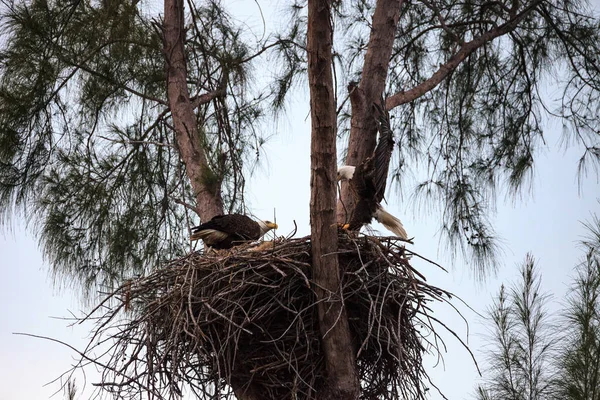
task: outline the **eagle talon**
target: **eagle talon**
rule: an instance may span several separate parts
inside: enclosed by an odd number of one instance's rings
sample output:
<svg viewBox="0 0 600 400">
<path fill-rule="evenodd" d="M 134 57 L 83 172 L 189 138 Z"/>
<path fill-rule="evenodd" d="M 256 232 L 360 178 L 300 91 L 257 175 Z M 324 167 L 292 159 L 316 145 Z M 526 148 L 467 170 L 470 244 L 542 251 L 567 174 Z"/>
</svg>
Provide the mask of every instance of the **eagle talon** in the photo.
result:
<svg viewBox="0 0 600 400">
<path fill-rule="evenodd" d="M 349 230 L 349 224 L 347 223 L 338 223 L 337 226 L 338 230 L 342 230 L 345 231 Z"/>
</svg>

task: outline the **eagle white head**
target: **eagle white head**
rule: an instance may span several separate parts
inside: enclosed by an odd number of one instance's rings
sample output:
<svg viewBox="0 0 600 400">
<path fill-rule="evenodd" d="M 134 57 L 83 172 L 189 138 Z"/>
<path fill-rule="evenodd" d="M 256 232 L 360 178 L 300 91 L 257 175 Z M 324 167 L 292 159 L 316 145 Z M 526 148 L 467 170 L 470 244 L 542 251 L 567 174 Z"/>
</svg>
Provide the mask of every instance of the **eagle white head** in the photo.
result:
<svg viewBox="0 0 600 400">
<path fill-rule="evenodd" d="M 255 221 L 258 223 L 261 230 L 261 236 L 263 235 L 272 229 L 277 229 L 278 227 L 278 225 L 277 224 L 270 221 L 264 220 L 266 221 L 258 220 L 260 221 Z"/>
<path fill-rule="evenodd" d="M 355 171 L 356 166 L 341 166 L 343 167 L 339 167 L 337 173 L 337 177 L 338 181 L 341 180 L 348 180 L 348 181 L 352 179 Z"/>
</svg>

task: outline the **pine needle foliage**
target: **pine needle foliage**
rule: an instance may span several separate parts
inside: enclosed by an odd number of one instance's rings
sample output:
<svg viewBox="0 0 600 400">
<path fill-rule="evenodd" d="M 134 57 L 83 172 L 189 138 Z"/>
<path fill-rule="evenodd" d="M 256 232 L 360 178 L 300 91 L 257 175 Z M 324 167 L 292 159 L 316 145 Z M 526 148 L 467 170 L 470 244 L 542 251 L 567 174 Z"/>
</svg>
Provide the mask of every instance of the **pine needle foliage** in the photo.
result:
<svg viewBox="0 0 600 400">
<path fill-rule="evenodd" d="M 0 224 L 6 224 L 12 214 L 21 213 L 39 232 L 42 246 L 58 280 L 91 289 L 121 282 L 123 278 L 146 272 L 185 252 L 187 231 L 184 227 L 198 222 L 191 210 L 195 200 L 175 142 L 170 111 L 166 99 L 166 80 L 160 15 L 151 15 L 144 1 L 36 0 L 25 1 L 3 0 L 1 14 L 4 43 L 0 50 Z M 250 86 L 252 49 L 241 40 L 242 33 L 218 2 L 189 3 L 186 24 L 188 84 L 201 134 L 198 139 L 205 149 L 209 160 L 205 178 L 220 187 L 228 212 L 244 208 L 244 166 L 255 161 L 264 139 L 256 130 L 263 113 L 263 96 Z M 218 92 L 208 103 L 198 100 L 203 94 Z"/>
<path fill-rule="evenodd" d="M 536 400 L 549 399 L 553 392 L 553 381 L 554 377 L 552 359 L 556 335 L 552 335 L 551 327 L 546 305 L 549 296 L 540 292 L 540 279 L 532 256 L 528 255 L 521 269 L 521 278 L 519 282 L 507 290 L 503 284 L 488 315 L 493 325 L 493 332 L 489 339 L 491 347 L 488 352 L 488 369 L 484 372 L 485 382 L 477 388 L 477 400 Z"/>
<path fill-rule="evenodd" d="M 569 291 L 558 318 L 554 322 L 554 329 L 550 330 L 545 295 L 539 295 L 539 278 L 533 268 L 529 274 L 529 256 L 518 289 L 513 288 L 508 295 L 503 285 L 495 304 L 490 313 L 490 321 L 494 323 L 494 335 L 490 339 L 492 347 L 488 354 L 490 367 L 484 375 L 485 383 L 477 388 L 476 398 L 480 400 L 510 399 L 591 400 L 600 400 L 600 220 L 595 216 L 588 222 L 584 223 L 589 235 L 581 242 L 585 254 L 581 262 L 575 266 L 575 276 L 569 287 Z M 534 297 L 525 302 L 525 293 L 530 293 L 533 288 Z"/>
<path fill-rule="evenodd" d="M 556 380 L 557 399 L 576 400 L 600 400 L 600 220 L 596 217 L 586 225 L 589 231 L 589 237 L 584 240 L 585 257 L 576 268 L 576 276 L 572 284 L 563 318 L 564 322 L 564 336 L 560 342 L 560 350 L 557 359 L 559 374 Z"/>
<path fill-rule="evenodd" d="M 412 188 L 412 179 L 416 180 L 416 189 L 407 193 L 414 203 L 437 208 L 441 215 L 441 233 L 454 253 L 462 254 L 473 263 L 475 273 L 481 277 L 497 268 L 499 242 L 490 220 L 498 195 L 516 199 L 530 190 L 536 160 L 547 145 L 544 134 L 544 120 L 554 119 L 564 126 L 562 138 L 565 145 L 576 145 L 584 150 L 577 167 L 580 177 L 591 171 L 597 172 L 600 165 L 600 111 L 600 21 L 587 2 L 576 0 L 479 1 L 421 0 L 403 1 L 387 78 L 387 96 L 399 93 L 411 98 L 392 110 L 394 131 L 398 145 L 390 173 L 401 189 Z M 336 31 L 334 48 L 341 134 L 349 132 L 351 112 L 347 84 L 361 79 L 364 58 L 367 51 L 375 0 L 354 0 L 336 4 L 338 8 L 334 23 Z M 482 42 L 437 85 L 426 88 L 421 85 L 436 74 L 445 72 L 440 66 L 452 62 L 467 48 L 479 40 L 497 34 L 492 40 Z M 305 1 L 295 1 L 291 7 L 289 36 L 292 40 L 303 27 Z M 284 52 L 280 60 L 288 65 L 285 71 L 292 80 L 302 68 L 300 49 L 296 58 Z"/>
</svg>

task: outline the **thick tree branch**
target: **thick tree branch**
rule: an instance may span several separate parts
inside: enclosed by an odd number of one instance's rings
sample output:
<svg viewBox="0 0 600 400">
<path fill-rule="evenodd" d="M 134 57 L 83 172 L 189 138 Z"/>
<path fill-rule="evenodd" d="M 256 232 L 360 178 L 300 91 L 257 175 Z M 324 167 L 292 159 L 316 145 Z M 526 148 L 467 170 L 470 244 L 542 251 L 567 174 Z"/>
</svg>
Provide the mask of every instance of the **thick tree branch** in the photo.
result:
<svg viewBox="0 0 600 400">
<path fill-rule="evenodd" d="M 373 18 L 373 27 L 365 60 L 365 66 L 359 86 L 353 89 L 350 96 L 352 107 L 352 121 L 346 165 L 358 165 L 373 152 L 376 144 L 377 130 L 372 115 L 368 112 L 372 103 L 378 100 L 384 88 L 400 8 L 402 0 L 378 0 Z M 522 20 L 536 7 L 540 4 L 542 0 L 538 0 L 533 2 L 505 23 L 490 30 L 470 41 L 462 44 L 459 50 L 428 79 L 409 90 L 397 93 L 386 100 L 386 108 L 389 110 L 400 105 L 413 101 L 434 88 L 446 78 L 471 54 L 486 43 L 515 29 Z M 343 184 L 341 196 L 343 204 L 338 204 L 338 221 L 345 221 L 354 206 L 354 200 L 347 186 Z"/>
<path fill-rule="evenodd" d="M 401 8 L 403 0 L 377 0 L 370 36 L 360 83 L 349 88 L 352 111 L 351 127 L 348 148 L 348 154 L 345 165 L 358 165 L 367 157 L 373 153 L 376 144 L 377 130 L 377 125 L 371 111 L 372 103 L 379 102 L 384 90 L 397 27 Z M 345 183 L 342 187 L 341 200 L 338 204 L 337 217 L 339 222 L 344 222 L 354 207 L 354 199 Z"/>
<path fill-rule="evenodd" d="M 403 0 L 377 0 L 373 17 L 373 23 L 361 79 L 359 85 L 352 84 L 347 88 L 350 92 L 350 103 L 352 107 L 352 119 L 350 123 L 350 137 L 348 141 L 348 155 L 345 165 L 357 165 L 374 152 L 377 136 L 377 125 L 370 109 L 374 102 L 379 102 L 385 86 L 395 36 Z M 339 222 L 346 222 L 354 207 L 354 198 L 350 192 L 347 184 L 343 184 L 340 199 L 337 208 L 337 218 Z"/>
<path fill-rule="evenodd" d="M 307 37 L 308 69 L 312 128 L 311 133 L 311 201 L 310 208 L 312 253 L 314 286 L 317 298 L 320 330 L 328 377 L 327 387 L 321 399 L 358 399 L 359 389 L 350 330 L 342 295 L 337 252 L 337 229 L 335 209 L 336 203 L 336 131 L 335 92 L 333 87 L 332 64 L 332 46 L 333 32 L 331 22 L 331 0 L 308 0 L 308 26 Z"/>
<path fill-rule="evenodd" d="M 411 89 L 397 93 L 387 98 L 386 103 L 386 108 L 390 110 L 400 105 L 408 103 L 420 97 L 434 88 L 453 72 L 463 60 L 486 43 L 515 29 L 518 25 L 541 1 L 534 2 L 513 18 L 505 23 L 495 28 L 490 30 L 470 41 L 463 44 L 458 51 L 429 78 Z"/>
<path fill-rule="evenodd" d="M 200 217 L 204 221 L 223 213 L 223 201 L 221 195 L 221 182 L 210 169 L 201 141 L 194 112 L 194 106 L 191 102 L 186 82 L 187 76 L 184 46 L 184 17 L 183 0 L 164 0 L 164 50 L 166 62 L 167 78 L 167 92 L 179 150 L 186 167 L 186 172 L 189 178 L 196 197 L 196 211 Z"/>
<path fill-rule="evenodd" d="M 346 165 L 357 165 L 374 152 L 378 128 L 371 110 L 372 103 L 379 103 L 381 97 L 384 90 L 398 21 L 403 0 L 378 0 L 376 6 L 373 17 L 373 22 L 360 83 L 351 97 L 352 111 L 351 131 L 349 142 L 348 155 Z"/>
</svg>

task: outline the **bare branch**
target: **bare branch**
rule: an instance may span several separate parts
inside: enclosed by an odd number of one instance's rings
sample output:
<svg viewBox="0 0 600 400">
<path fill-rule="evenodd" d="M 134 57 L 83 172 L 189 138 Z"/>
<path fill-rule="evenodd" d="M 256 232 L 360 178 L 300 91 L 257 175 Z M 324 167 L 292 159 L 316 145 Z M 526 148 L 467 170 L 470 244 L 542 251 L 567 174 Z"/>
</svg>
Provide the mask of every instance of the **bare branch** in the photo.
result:
<svg viewBox="0 0 600 400">
<path fill-rule="evenodd" d="M 408 103 L 420 97 L 434 88 L 454 71 L 459 64 L 463 61 L 471 54 L 486 43 L 494 39 L 510 32 L 516 28 L 518 24 L 542 2 L 541 0 L 536 0 L 512 19 L 505 23 L 495 28 L 490 30 L 470 41 L 463 44 L 457 52 L 428 79 L 409 90 L 396 93 L 386 99 L 386 108 L 390 110 L 400 105 Z"/>
</svg>

